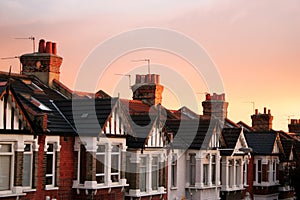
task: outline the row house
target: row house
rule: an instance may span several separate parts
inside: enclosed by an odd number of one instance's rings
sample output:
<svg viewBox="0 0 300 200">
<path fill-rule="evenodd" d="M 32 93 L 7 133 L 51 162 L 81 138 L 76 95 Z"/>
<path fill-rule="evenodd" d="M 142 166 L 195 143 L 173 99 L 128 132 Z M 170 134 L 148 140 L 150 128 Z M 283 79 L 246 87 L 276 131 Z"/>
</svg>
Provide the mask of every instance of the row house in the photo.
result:
<svg viewBox="0 0 300 200">
<path fill-rule="evenodd" d="M 132 86 L 133 100 L 113 98 L 101 90 L 94 94 L 71 90 L 59 81 L 62 58 L 58 56 L 56 44 L 40 40 L 38 52 L 22 55 L 20 59 L 22 66 L 22 74 L 0 73 L 0 199 L 10 200 L 15 199 L 103 199 L 120 200 L 151 199 L 155 200 L 166 199 L 176 200 L 185 199 L 241 199 L 245 198 L 260 199 L 292 199 L 294 191 L 289 180 L 295 166 L 295 159 L 299 157 L 296 150 L 300 146 L 288 133 L 272 130 L 272 117 L 270 112 L 261 114 L 257 111 L 252 117 L 252 127 L 242 122 L 236 123 L 227 118 L 228 103 L 224 94 L 207 94 L 202 104 L 204 114 L 198 115 L 186 107 L 176 110 L 169 110 L 162 106 L 162 93 L 164 88 L 160 83 L 158 74 L 136 75 L 136 83 Z"/>
</svg>

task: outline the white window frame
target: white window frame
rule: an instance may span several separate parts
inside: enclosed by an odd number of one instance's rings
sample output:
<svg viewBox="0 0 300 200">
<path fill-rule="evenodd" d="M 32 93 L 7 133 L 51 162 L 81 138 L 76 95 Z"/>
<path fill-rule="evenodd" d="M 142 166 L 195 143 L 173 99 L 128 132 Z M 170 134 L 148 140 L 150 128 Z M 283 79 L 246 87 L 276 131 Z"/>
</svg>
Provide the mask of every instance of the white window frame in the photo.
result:
<svg viewBox="0 0 300 200">
<path fill-rule="evenodd" d="M 172 156 L 171 163 L 171 186 L 172 188 L 176 188 L 177 186 L 177 154 L 173 154 Z"/>
<path fill-rule="evenodd" d="M 33 170 L 33 143 L 31 142 L 25 142 L 24 145 L 23 165 L 23 169 L 22 173 L 23 177 L 22 186 L 25 188 L 32 188 L 32 184 Z M 24 170 L 24 163 L 25 155 L 30 155 L 30 163 L 29 161 L 30 165 L 29 174 L 30 175 L 26 174 L 27 175 L 29 176 L 29 185 L 24 185 L 24 178 L 25 174 Z M 30 145 L 30 151 L 25 151 L 26 145 Z"/>
<path fill-rule="evenodd" d="M 246 160 L 244 161 L 243 172 L 243 179 L 244 181 L 243 182 L 244 186 L 248 186 L 248 160 Z"/>
<path fill-rule="evenodd" d="M 261 159 L 258 159 L 256 163 L 256 181 L 259 185 L 260 184 L 262 183 L 262 164 L 263 166 L 262 161 Z M 259 169 L 259 161 L 260 163 L 260 172 Z M 259 173 L 260 175 L 260 181 L 259 178 Z"/>
<path fill-rule="evenodd" d="M 55 183 L 56 167 L 55 169 L 56 161 L 56 143 L 54 142 L 47 142 L 47 147 L 46 156 L 47 157 L 47 155 L 53 155 L 52 158 L 52 172 L 51 174 L 47 174 L 47 168 L 46 166 L 46 171 L 45 175 L 46 179 L 48 177 L 52 177 L 52 182 L 51 184 L 47 184 L 46 182 L 46 188 L 50 188 L 51 186 L 51 188 L 55 187 Z M 49 145 L 53 145 L 53 151 L 48 151 Z M 47 162 L 47 158 L 46 158 L 46 162 Z"/>
<path fill-rule="evenodd" d="M 275 160 L 273 160 L 272 167 L 272 174 L 273 178 L 272 176 L 273 182 L 276 182 L 277 180 L 276 176 L 276 172 L 277 168 L 276 169 L 277 161 Z"/>
<path fill-rule="evenodd" d="M 107 165 L 106 160 L 107 154 L 106 156 L 107 152 L 106 154 L 107 150 L 106 152 L 107 146 L 107 144 L 98 144 L 97 147 L 96 154 L 96 158 L 97 160 L 97 156 L 104 156 L 104 160 L 103 158 L 104 162 L 103 164 L 104 166 L 103 173 L 97 173 L 97 167 L 96 170 L 96 181 L 97 179 L 97 177 L 104 177 L 104 179 L 103 183 L 99 183 L 97 182 L 97 184 L 101 185 L 105 184 L 106 180 L 105 171 L 106 171 L 105 169 Z M 104 146 L 104 150 L 105 148 L 104 152 L 98 152 L 98 147 L 100 146 Z"/>
<path fill-rule="evenodd" d="M 190 186 L 195 186 L 196 182 L 196 154 L 194 153 L 192 153 L 188 156 L 190 156 L 189 163 L 189 172 L 190 172 L 189 176 L 189 180 Z M 192 175 L 192 170 L 195 173 L 193 174 Z M 195 160 L 194 161 L 194 162 L 191 161 Z"/>
<path fill-rule="evenodd" d="M 110 177 L 109 177 L 113 184 L 114 183 L 118 183 L 120 180 L 121 160 L 121 154 L 120 152 L 121 148 L 121 144 L 112 144 L 111 149 L 112 150 L 111 153 L 111 157 L 110 161 L 111 159 L 110 167 L 111 165 L 110 170 L 112 166 L 112 157 L 117 155 L 118 157 L 118 169 L 117 169 L 118 171 L 113 173 L 111 170 L 110 175 Z M 116 176 L 117 174 L 118 178 L 118 181 L 113 182 L 112 177 L 112 176 Z M 113 148 L 115 145 L 118 151 L 115 151 L 114 153 Z"/>
<path fill-rule="evenodd" d="M 11 156 L 10 173 L 9 187 L 11 187 L 7 190 L 0 190 L 0 195 L 3 194 L 9 193 L 11 192 L 13 187 L 14 171 L 14 161 L 15 157 L 14 152 L 14 143 L 10 142 L 0 142 L 0 145 L 10 145 L 11 147 L 11 152 L 0 152 L 0 156 Z"/>
<path fill-rule="evenodd" d="M 217 181 L 216 178 L 217 180 L 217 156 L 216 154 L 212 154 L 211 157 L 211 181 L 212 185 L 216 185 Z"/>
<path fill-rule="evenodd" d="M 147 156 L 141 156 L 140 158 L 139 173 L 139 184 L 140 192 L 142 192 L 142 193 L 147 191 L 147 184 L 148 180 L 146 179 L 148 179 L 147 172 L 148 171 L 147 168 L 147 164 L 149 161 L 149 157 Z M 144 188 L 146 189 L 142 190 L 141 189 L 141 176 L 144 176 L 145 180 Z M 142 159 L 145 159 L 144 165 L 141 165 L 142 161 Z M 142 172 L 142 167 L 145 170 L 143 171 Z M 142 174 L 143 173 L 145 174 Z"/>
<path fill-rule="evenodd" d="M 153 191 L 157 191 L 159 187 L 159 156 L 157 155 L 153 155 L 151 161 L 151 187 Z M 157 179 L 155 184 L 154 186 L 153 177 L 155 171 L 156 175 L 156 179 Z M 156 165 L 153 164 L 153 159 L 157 159 L 157 161 Z M 156 186 L 156 190 L 155 188 Z"/>
</svg>

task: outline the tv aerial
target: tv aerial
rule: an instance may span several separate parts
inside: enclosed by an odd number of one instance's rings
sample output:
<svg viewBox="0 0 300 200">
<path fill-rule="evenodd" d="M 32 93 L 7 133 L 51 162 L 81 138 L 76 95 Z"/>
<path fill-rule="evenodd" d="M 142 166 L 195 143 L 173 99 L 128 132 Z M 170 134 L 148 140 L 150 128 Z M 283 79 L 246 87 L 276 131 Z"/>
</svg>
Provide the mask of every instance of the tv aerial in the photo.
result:
<svg viewBox="0 0 300 200">
<path fill-rule="evenodd" d="M 148 64 L 148 73 L 150 76 L 150 59 L 139 59 L 137 60 L 132 60 L 132 62 L 139 62 L 144 61 L 145 63 L 145 60 Z"/>
<path fill-rule="evenodd" d="M 117 73 L 113 75 L 123 76 L 127 76 L 129 80 L 129 89 L 131 86 L 131 75 L 129 74 L 121 74 Z"/>
<path fill-rule="evenodd" d="M 4 57 L 0 59 L 4 60 L 8 60 L 15 59 L 20 59 L 20 57 L 21 56 L 13 56 L 11 57 Z M 20 75 L 21 73 L 21 64 L 20 60 L 19 61 L 19 65 Z"/>
<path fill-rule="evenodd" d="M 29 36 L 31 37 L 19 37 L 14 39 L 18 39 L 29 40 L 32 40 L 33 44 L 33 54 L 35 51 L 35 37 L 33 36 Z"/>
</svg>

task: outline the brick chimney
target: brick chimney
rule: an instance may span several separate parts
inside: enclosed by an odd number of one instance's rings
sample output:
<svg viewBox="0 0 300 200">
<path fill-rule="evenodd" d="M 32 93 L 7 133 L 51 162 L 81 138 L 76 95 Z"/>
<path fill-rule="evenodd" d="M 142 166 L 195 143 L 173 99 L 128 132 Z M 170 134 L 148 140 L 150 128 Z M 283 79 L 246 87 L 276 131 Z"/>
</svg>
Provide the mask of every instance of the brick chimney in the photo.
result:
<svg viewBox="0 0 300 200">
<path fill-rule="evenodd" d="M 289 132 L 294 133 L 300 134 L 300 119 L 291 119 L 291 121 L 289 125 L 288 123 Z"/>
<path fill-rule="evenodd" d="M 268 131 L 272 129 L 272 125 L 273 117 L 270 110 L 269 109 L 267 113 L 267 109 L 268 108 L 264 107 L 264 112 L 262 114 L 258 112 L 258 109 L 255 109 L 255 115 L 254 113 L 251 117 L 252 121 L 252 128 L 256 130 L 257 131 Z"/>
<path fill-rule="evenodd" d="M 162 93 L 164 88 L 160 83 L 160 75 L 156 74 L 152 74 L 142 75 L 137 74 L 135 83 L 132 87 L 133 95 L 133 99 L 136 100 L 140 100 L 150 105 L 154 105 L 161 104 L 162 102 Z"/>
<path fill-rule="evenodd" d="M 223 119 L 227 118 L 227 114 L 228 102 L 225 102 L 225 95 L 224 93 L 220 94 L 213 93 L 213 95 L 209 94 L 206 94 L 206 98 L 205 101 L 202 102 L 203 111 L 203 115 L 206 116 L 218 118 L 222 120 L 225 120 Z"/>
<path fill-rule="evenodd" d="M 60 67 L 62 63 L 63 58 L 57 55 L 57 47 L 56 43 L 50 41 L 46 42 L 42 39 L 39 41 L 39 45 L 38 52 L 31 53 L 22 55 L 20 58 L 20 60 L 22 64 L 22 74 L 29 75 L 33 75 L 37 77 L 43 82 L 47 85 L 52 86 L 52 81 L 55 79 L 59 80 L 60 74 Z"/>
</svg>

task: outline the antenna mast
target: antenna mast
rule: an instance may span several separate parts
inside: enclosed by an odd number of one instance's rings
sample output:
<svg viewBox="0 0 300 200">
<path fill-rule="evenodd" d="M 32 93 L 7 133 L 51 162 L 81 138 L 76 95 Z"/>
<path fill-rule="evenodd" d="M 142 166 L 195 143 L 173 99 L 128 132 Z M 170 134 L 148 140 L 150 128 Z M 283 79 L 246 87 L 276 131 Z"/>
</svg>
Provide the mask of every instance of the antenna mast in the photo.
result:
<svg viewBox="0 0 300 200">
<path fill-rule="evenodd" d="M 12 57 L 7 57 L 1 58 L 2 60 L 15 59 L 20 59 L 20 56 L 14 56 Z M 20 75 L 21 73 L 21 63 L 19 60 L 20 64 L 19 66 L 20 70 Z"/>
<path fill-rule="evenodd" d="M 33 44 L 33 54 L 35 51 L 35 37 L 33 36 L 29 36 L 31 37 L 23 38 L 14 38 L 17 39 L 23 39 L 32 40 Z"/>
<path fill-rule="evenodd" d="M 138 62 L 143 61 L 147 61 L 148 65 L 148 73 L 150 77 L 150 59 L 146 58 L 148 59 L 146 59 L 132 60 L 132 62 Z"/>
<path fill-rule="evenodd" d="M 123 76 L 127 76 L 129 80 L 129 89 L 131 86 L 131 75 L 129 74 L 113 74 L 116 75 Z"/>
</svg>

